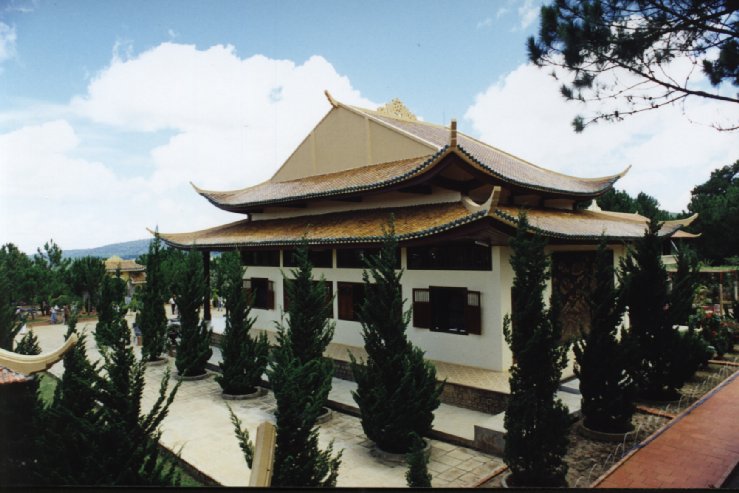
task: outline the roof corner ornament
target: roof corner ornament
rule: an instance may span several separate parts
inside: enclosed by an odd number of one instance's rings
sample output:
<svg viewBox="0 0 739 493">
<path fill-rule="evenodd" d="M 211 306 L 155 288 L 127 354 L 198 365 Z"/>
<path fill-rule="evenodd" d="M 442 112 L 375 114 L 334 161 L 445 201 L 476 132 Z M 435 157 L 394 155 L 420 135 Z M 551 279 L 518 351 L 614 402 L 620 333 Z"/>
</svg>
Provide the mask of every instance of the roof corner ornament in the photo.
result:
<svg viewBox="0 0 739 493">
<path fill-rule="evenodd" d="M 20 355 L 0 348 L 0 366 L 7 368 L 15 372 L 27 375 L 31 375 L 48 369 L 63 358 L 64 354 L 78 342 L 78 334 L 72 333 L 62 346 L 51 352 L 37 355 Z"/>
<path fill-rule="evenodd" d="M 451 121 L 450 130 L 451 128 L 450 137 L 450 147 L 452 148 L 456 148 L 457 146 L 457 120 L 453 118 Z"/>
<path fill-rule="evenodd" d="M 324 93 L 329 102 L 333 108 L 337 108 L 339 105 L 337 101 L 333 98 L 328 90 L 325 90 Z"/>
<path fill-rule="evenodd" d="M 394 98 L 383 106 L 377 108 L 377 113 L 389 116 L 398 119 L 410 121 L 417 121 L 417 117 L 408 109 L 400 99 Z"/>
</svg>

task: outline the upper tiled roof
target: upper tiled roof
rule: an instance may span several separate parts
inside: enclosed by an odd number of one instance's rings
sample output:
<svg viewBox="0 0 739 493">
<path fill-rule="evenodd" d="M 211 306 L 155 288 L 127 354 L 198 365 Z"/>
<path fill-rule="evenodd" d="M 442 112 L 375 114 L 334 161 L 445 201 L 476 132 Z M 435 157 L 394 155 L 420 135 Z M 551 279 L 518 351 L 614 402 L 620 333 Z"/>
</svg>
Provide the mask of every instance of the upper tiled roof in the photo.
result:
<svg viewBox="0 0 739 493">
<path fill-rule="evenodd" d="M 285 203 L 300 200 L 344 195 L 381 188 L 408 180 L 421 174 L 432 165 L 441 153 L 437 154 L 368 166 L 288 181 L 278 182 L 268 181 L 252 187 L 234 191 L 218 192 L 202 190 L 195 187 L 198 192 L 211 202 L 223 209 L 237 212 L 246 207 Z"/>
<path fill-rule="evenodd" d="M 476 162 L 492 175 L 514 184 L 535 190 L 563 192 L 588 196 L 597 195 L 606 190 L 626 172 L 599 178 L 581 178 L 566 175 L 542 168 L 459 132 L 458 137 L 458 145 L 464 154 Z M 441 148 L 449 143 L 450 130 L 440 125 L 394 118 L 361 108 L 352 108 L 386 124 Z"/>
<path fill-rule="evenodd" d="M 344 105 L 332 100 L 332 104 L 363 115 L 383 126 L 401 134 L 420 141 L 437 150 L 436 154 L 349 169 L 343 171 L 281 182 L 270 180 L 255 186 L 229 191 L 212 191 L 194 188 L 213 204 L 225 210 L 240 212 L 259 206 L 350 194 L 384 188 L 411 179 L 442 162 L 447 152 L 455 152 L 484 173 L 504 182 L 530 190 L 587 198 L 600 195 L 626 172 L 599 178 L 581 178 L 566 175 L 542 168 L 461 133 L 457 135 L 458 147 L 449 149 L 450 129 L 443 126 L 391 116 L 385 113 Z"/>
<path fill-rule="evenodd" d="M 169 245 L 182 248 L 221 249 L 240 247 L 277 247 L 297 244 L 305 236 L 309 244 L 342 245 L 377 243 L 382 242 L 383 230 L 391 213 L 394 214 L 396 233 L 400 242 L 434 236 L 468 224 L 481 223 L 497 230 L 504 226 L 517 227 L 519 209 L 512 207 L 498 207 L 490 204 L 471 206 L 471 202 L 455 202 L 393 208 L 349 211 L 317 215 L 253 221 L 244 220 L 196 232 L 171 234 L 160 233 L 160 237 Z M 601 234 L 612 240 L 625 240 L 638 238 L 644 234 L 647 222 L 645 218 L 638 216 L 621 217 L 607 213 L 584 210 L 574 211 L 547 209 L 536 209 L 527 211 L 530 224 L 544 236 L 557 239 L 597 241 Z M 671 235 L 682 226 L 691 223 L 692 219 L 665 222 L 659 235 Z"/>
</svg>

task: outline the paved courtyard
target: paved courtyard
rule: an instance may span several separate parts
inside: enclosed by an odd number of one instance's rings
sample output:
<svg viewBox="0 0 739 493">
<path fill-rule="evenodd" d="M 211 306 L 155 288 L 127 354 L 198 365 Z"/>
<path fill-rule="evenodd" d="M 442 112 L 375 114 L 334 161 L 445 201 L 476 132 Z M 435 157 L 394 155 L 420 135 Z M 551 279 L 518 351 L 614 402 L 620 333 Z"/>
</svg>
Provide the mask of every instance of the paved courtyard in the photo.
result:
<svg viewBox="0 0 739 493">
<path fill-rule="evenodd" d="M 261 422 L 274 420 L 270 411 L 276 404 L 271 393 L 253 400 L 243 401 L 226 401 L 221 398 L 219 386 L 211 375 L 208 379 L 191 382 L 183 382 L 162 426 L 162 444 L 180 454 L 185 461 L 224 486 L 247 486 L 250 473 L 235 438 L 227 406 L 229 404 L 248 429 L 252 437 L 256 437 L 256 428 Z M 320 426 L 319 442 L 321 447 L 326 447 L 330 441 L 334 441 L 334 450 L 344 450 L 338 480 L 338 486 L 357 487 L 406 487 L 405 473 L 407 466 L 378 458 L 374 455 L 372 443 L 365 437 L 358 418 L 335 412 L 332 419 Z M 475 450 L 431 439 L 431 455 L 429 466 L 433 487 L 465 487 L 473 484 L 502 465 L 502 459 Z M 160 382 L 167 366 L 147 367 L 143 408 L 148 410 L 156 398 Z M 34 327 L 45 352 L 61 345 L 66 328 L 61 325 Z M 88 354 L 91 359 L 100 358 L 91 333 L 87 340 Z M 50 371 L 58 376 L 64 371 L 61 362 Z M 90 333 L 95 323 L 82 323 L 78 326 Z M 453 420 L 453 416 L 441 416 L 436 419 Z M 174 374 L 173 363 L 170 359 L 169 366 Z"/>
</svg>

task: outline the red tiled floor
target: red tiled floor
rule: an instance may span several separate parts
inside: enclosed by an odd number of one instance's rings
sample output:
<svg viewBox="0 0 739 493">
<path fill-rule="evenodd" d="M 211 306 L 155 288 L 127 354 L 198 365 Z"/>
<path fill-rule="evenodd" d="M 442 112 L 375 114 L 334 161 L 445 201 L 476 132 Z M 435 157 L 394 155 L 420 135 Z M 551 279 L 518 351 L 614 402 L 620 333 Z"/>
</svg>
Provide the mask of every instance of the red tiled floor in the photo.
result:
<svg viewBox="0 0 739 493">
<path fill-rule="evenodd" d="M 739 372 L 736 372 L 713 391 L 678 416 L 664 428 L 648 439 L 633 453 L 598 480 L 593 486 L 600 488 L 699 488 L 720 487 L 739 461 Z"/>
</svg>

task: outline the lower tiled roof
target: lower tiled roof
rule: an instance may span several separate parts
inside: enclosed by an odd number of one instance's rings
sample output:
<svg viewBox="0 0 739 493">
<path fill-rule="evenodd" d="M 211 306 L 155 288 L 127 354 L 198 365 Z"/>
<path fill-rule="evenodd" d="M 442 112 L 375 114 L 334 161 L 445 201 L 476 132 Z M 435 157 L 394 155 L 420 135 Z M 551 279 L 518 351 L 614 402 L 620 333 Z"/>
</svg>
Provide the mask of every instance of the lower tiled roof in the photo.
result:
<svg viewBox="0 0 739 493">
<path fill-rule="evenodd" d="M 453 202 L 381 209 L 359 210 L 256 221 L 244 220 L 200 231 L 169 234 L 160 232 L 160 237 L 169 245 L 180 248 L 215 249 L 226 249 L 238 247 L 267 247 L 296 245 L 304 236 L 309 244 L 340 245 L 379 243 L 383 237 L 383 228 L 387 226 L 391 213 L 395 219 L 395 230 L 400 242 L 436 236 L 464 225 L 475 223 L 495 229 L 517 226 L 519 209 L 515 207 L 491 206 L 471 207 L 460 202 Z M 545 237 L 577 241 L 596 241 L 603 234 L 609 239 L 627 240 L 641 237 L 645 231 L 647 219 L 636 215 L 617 215 L 586 210 L 574 211 L 547 209 L 527 210 L 530 225 Z M 659 235 L 672 235 L 681 227 L 690 223 L 691 219 L 665 222 Z"/>
<path fill-rule="evenodd" d="M 28 376 L 14 371 L 4 367 L 0 366 L 0 385 L 18 383 L 23 383 L 28 381 L 32 379 L 32 378 Z"/>
</svg>

